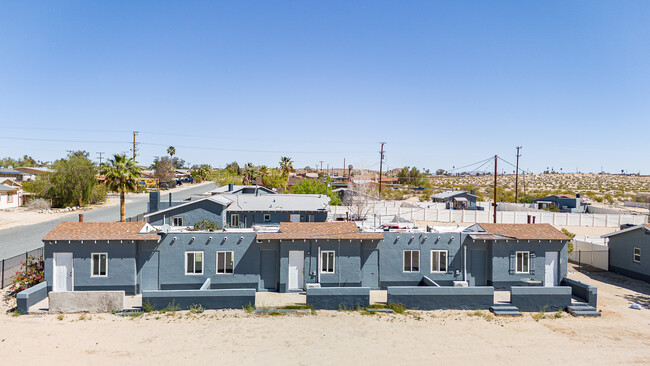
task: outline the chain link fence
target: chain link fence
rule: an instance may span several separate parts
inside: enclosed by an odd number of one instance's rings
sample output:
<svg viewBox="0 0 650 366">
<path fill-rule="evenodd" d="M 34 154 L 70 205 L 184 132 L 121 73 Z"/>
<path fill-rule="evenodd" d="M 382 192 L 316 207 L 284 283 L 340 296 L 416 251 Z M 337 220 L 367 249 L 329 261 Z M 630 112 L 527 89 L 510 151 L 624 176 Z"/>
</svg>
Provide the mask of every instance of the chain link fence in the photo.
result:
<svg viewBox="0 0 650 366">
<path fill-rule="evenodd" d="M 11 285 L 13 280 L 14 275 L 22 269 L 22 264 L 26 262 L 27 258 L 32 257 L 38 259 L 43 257 L 44 248 L 38 248 L 13 257 L 8 258 L 0 260 L 0 290 Z"/>
</svg>

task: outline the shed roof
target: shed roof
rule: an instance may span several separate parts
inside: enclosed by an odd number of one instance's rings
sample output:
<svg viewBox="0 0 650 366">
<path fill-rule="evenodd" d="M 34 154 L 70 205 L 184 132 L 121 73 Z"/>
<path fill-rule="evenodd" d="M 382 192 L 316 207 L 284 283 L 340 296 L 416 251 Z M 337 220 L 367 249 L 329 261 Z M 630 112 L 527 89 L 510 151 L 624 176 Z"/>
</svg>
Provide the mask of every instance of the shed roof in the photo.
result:
<svg viewBox="0 0 650 366">
<path fill-rule="evenodd" d="M 604 238 L 614 236 L 620 234 L 631 231 L 643 228 L 644 229 L 648 231 L 650 231 L 650 222 L 649 224 L 645 224 L 633 226 L 627 228 L 622 230 L 615 231 L 611 233 L 605 234 L 600 237 Z"/>
<path fill-rule="evenodd" d="M 473 231 L 476 235 L 471 236 L 483 239 L 503 239 L 542 240 L 567 240 L 571 239 L 550 224 L 506 224 L 480 223 L 468 228 L 468 231 Z"/>
<path fill-rule="evenodd" d="M 432 195 L 431 197 L 437 199 L 445 199 L 457 196 L 462 194 L 466 194 L 467 196 L 476 197 L 478 196 L 465 191 L 457 191 L 449 190 L 451 191 L 446 191 Z"/>
<path fill-rule="evenodd" d="M 283 222 L 280 225 L 280 230 L 276 233 L 259 233 L 256 238 L 261 240 L 268 239 L 341 239 L 360 240 L 364 239 L 375 240 L 379 240 L 383 239 L 383 234 L 379 233 L 373 233 L 361 232 L 353 222 L 307 222 L 303 223 Z"/>
<path fill-rule="evenodd" d="M 159 235 L 150 232 L 154 229 L 150 225 L 144 222 L 62 222 L 53 229 L 42 239 L 43 241 L 90 240 L 159 240 Z"/>
</svg>

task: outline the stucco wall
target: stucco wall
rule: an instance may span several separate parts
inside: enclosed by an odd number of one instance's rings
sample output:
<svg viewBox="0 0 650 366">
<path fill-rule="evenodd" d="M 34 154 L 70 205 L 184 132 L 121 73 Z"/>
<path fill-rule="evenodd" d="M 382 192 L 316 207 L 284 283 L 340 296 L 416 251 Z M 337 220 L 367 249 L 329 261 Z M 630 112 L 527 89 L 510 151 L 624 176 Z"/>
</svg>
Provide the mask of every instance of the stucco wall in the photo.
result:
<svg viewBox="0 0 650 366">
<path fill-rule="evenodd" d="M 609 238 L 609 270 L 613 272 L 644 281 L 650 282 L 650 233 L 642 229 L 638 229 L 616 235 Z M 641 249 L 641 259 L 639 263 L 634 262 L 633 247 L 637 247 Z"/>
<path fill-rule="evenodd" d="M 442 286 L 451 286 L 454 280 L 462 280 L 460 244 L 461 240 L 461 234 L 455 233 L 406 233 L 384 232 L 384 239 L 376 246 L 379 250 L 379 259 L 380 287 L 385 288 L 389 286 L 417 286 L 425 275 Z M 431 250 L 448 250 L 448 269 L 446 273 L 431 273 Z M 420 250 L 420 272 L 403 272 L 403 250 Z"/>
<path fill-rule="evenodd" d="M 78 241 L 67 242 L 59 241 L 55 244 L 45 243 L 44 248 L 44 260 L 45 280 L 48 284 L 48 292 L 52 290 L 53 280 L 53 252 L 73 253 L 73 277 L 74 291 L 83 291 L 104 290 L 123 291 L 127 294 L 131 295 L 136 293 L 136 243 L 113 241 L 108 242 L 104 241 L 86 241 L 82 243 Z M 91 253 L 108 253 L 107 277 L 91 277 Z"/>
</svg>

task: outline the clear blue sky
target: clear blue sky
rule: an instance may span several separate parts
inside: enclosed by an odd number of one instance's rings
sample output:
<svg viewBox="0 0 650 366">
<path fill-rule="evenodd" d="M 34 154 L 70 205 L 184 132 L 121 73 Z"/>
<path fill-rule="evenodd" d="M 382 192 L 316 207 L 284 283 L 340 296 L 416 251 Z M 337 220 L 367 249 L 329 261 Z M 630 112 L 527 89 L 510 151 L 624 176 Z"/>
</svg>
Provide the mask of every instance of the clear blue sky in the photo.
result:
<svg viewBox="0 0 650 366">
<path fill-rule="evenodd" d="M 320 161 L 341 168 L 344 158 L 356 167 L 378 169 L 379 141 L 386 141 L 386 163 L 389 169 L 406 165 L 432 169 L 457 167 L 497 155 L 514 162 L 515 146 L 522 145 L 521 167 L 537 171 L 550 167 L 567 171 L 621 171 L 650 173 L 650 1 L 342 1 L 174 1 L 0 1 L 0 157 L 30 155 L 39 160 L 55 160 L 73 149 L 110 153 L 129 151 L 132 130 L 140 130 L 140 162 L 147 164 L 174 144 L 178 156 L 192 163 L 209 163 L 218 168 L 233 160 L 275 166 L 283 154 L 293 158 L 296 167 L 315 166 Z"/>
</svg>

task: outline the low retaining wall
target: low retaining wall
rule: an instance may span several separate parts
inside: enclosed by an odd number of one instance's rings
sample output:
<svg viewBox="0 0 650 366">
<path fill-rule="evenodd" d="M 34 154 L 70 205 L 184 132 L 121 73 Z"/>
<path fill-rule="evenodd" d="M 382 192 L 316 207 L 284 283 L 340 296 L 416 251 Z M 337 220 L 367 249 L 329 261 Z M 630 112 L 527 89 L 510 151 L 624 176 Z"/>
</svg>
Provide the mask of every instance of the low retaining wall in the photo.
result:
<svg viewBox="0 0 650 366">
<path fill-rule="evenodd" d="M 148 301 L 150 304 L 154 305 L 156 310 L 160 310 L 166 307 L 173 302 L 180 307 L 180 310 L 185 310 L 194 305 L 200 305 L 207 309 L 239 309 L 250 304 L 254 306 L 256 293 L 255 289 L 220 289 L 216 290 L 174 290 L 142 291 L 142 300 L 143 304 Z"/>
<path fill-rule="evenodd" d="M 388 287 L 387 292 L 387 301 L 391 303 L 400 303 L 409 309 L 429 310 L 450 309 L 487 309 L 494 303 L 494 288 L 489 286 L 465 287 L 410 287 Z"/>
<path fill-rule="evenodd" d="M 543 310 L 548 311 L 555 311 L 559 309 L 564 309 L 571 304 L 571 297 L 572 291 L 571 287 L 566 286 L 548 287 L 535 287 L 513 286 L 511 289 L 511 304 L 520 310 L 526 312 L 534 312 Z"/>
<path fill-rule="evenodd" d="M 47 282 L 42 282 L 17 294 L 16 298 L 17 302 L 17 310 L 21 311 L 23 314 L 27 314 L 30 307 L 41 301 L 47 297 Z"/>
<path fill-rule="evenodd" d="M 327 287 L 323 288 L 307 288 L 306 297 L 307 304 L 312 306 L 315 309 L 337 310 L 342 308 L 345 309 L 351 309 L 365 307 L 370 304 L 370 288 L 366 287 Z"/>
<path fill-rule="evenodd" d="M 51 292 L 48 294 L 49 300 L 49 313 L 68 313 L 89 312 L 94 313 L 120 311 L 124 310 L 124 301 L 125 291 L 72 291 L 68 292 Z"/>
<path fill-rule="evenodd" d="M 572 291 L 572 295 L 582 299 L 584 301 L 593 307 L 597 307 L 597 287 L 575 280 L 568 278 L 564 278 L 561 285 L 571 287 Z"/>
</svg>

